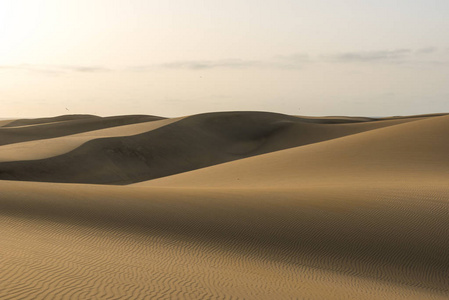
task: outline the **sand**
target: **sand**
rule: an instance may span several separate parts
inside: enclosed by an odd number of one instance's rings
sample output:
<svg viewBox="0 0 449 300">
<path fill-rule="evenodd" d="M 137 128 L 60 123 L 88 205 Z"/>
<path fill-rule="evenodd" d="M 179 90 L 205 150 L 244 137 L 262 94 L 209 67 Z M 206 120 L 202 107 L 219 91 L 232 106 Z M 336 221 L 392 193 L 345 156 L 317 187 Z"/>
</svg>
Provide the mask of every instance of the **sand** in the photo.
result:
<svg viewBox="0 0 449 300">
<path fill-rule="evenodd" d="M 131 116 L 127 119 L 130 123 L 103 129 L 87 130 L 75 120 L 48 119 L 17 126 L 27 126 L 26 140 L 0 146 L 0 224 L 2 229 L 0 253 L 0 299 L 332 299 L 447 299 L 449 295 L 449 165 L 448 115 L 414 116 L 382 119 L 342 117 L 311 118 L 252 112 L 229 112 L 197 115 L 181 118 L 138 122 Z M 43 135 L 39 130 L 61 122 L 72 124 L 59 130 L 57 136 Z M 84 120 L 103 122 L 92 116 Z"/>
<path fill-rule="evenodd" d="M 164 119 L 160 117 L 150 116 L 127 116 L 105 117 L 106 118 L 96 117 L 71 118 L 67 121 L 65 117 L 49 118 L 45 118 L 44 121 L 40 120 L 36 121 L 37 124 L 33 124 L 33 120 L 27 120 L 27 122 L 21 122 L 17 121 L 19 125 L 15 128 L 16 121 L 9 123 L 4 126 L 0 127 L 0 145 L 3 145 L 28 141 L 58 137 L 90 131 L 113 127 Z M 56 120 L 55 122 L 51 122 L 52 118 Z"/>
<path fill-rule="evenodd" d="M 23 143 L 17 143 L 4 148 L 3 154 L 0 152 L 0 179 L 7 180 L 36 181 L 67 183 L 113 184 L 128 184 L 163 177 L 257 155 L 338 138 L 344 136 L 380 128 L 414 121 L 421 118 L 415 118 L 372 122 L 327 124 L 327 118 L 322 122 L 279 114 L 250 112 L 230 112 L 228 113 L 211 113 L 187 117 L 175 122 L 164 120 L 154 124 L 169 124 L 156 130 L 149 130 L 138 135 L 112 137 L 111 133 L 107 139 L 98 138 L 92 139 L 88 134 Z M 39 143 L 45 143 L 45 148 L 34 150 Z M 125 129 L 116 128 L 115 133 Z"/>
<path fill-rule="evenodd" d="M 0 127 L 4 127 L 15 120 L 12 119 L 0 119 Z"/>
<path fill-rule="evenodd" d="M 87 142 L 95 139 L 128 136 L 136 135 L 147 132 L 180 120 L 182 118 L 175 118 L 171 119 L 167 119 L 120 126 L 110 128 L 91 131 L 54 138 L 4 145 L 0 153 L 0 162 L 34 160 L 49 158 L 67 153 L 77 148 Z"/>
</svg>

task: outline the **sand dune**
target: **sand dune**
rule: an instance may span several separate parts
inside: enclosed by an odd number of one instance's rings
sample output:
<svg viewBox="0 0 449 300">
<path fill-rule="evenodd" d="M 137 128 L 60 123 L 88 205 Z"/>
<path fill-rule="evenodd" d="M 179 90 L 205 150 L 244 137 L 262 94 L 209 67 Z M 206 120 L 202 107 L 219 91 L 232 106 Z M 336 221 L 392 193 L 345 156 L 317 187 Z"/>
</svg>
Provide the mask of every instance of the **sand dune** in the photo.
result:
<svg viewBox="0 0 449 300">
<path fill-rule="evenodd" d="M 358 117 L 336 116 L 318 117 L 302 116 L 298 115 L 297 117 L 299 117 L 307 120 L 311 122 L 314 122 L 324 124 L 333 124 L 350 123 L 367 122 L 380 120 L 375 118 L 362 117 Z"/>
<path fill-rule="evenodd" d="M 43 118 L 27 119 L 18 119 L 14 120 L 10 123 L 3 127 L 19 127 L 23 126 L 36 125 L 54 123 L 58 122 L 67 121 L 86 119 L 92 118 L 93 119 L 101 119 L 101 117 L 93 115 L 84 115 L 78 114 L 80 115 L 65 115 L 54 117 Z"/>
<path fill-rule="evenodd" d="M 166 119 L 121 126 L 85 132 L 79 134 L 69 135 L 61 137 L 25 142 L 6 145 L 1 147 L 0 156 L 0 162 L 13 161 L 38 160 L 52 157 L 64 154 L 73 150 L 87 142 L 95 139 L 136 135 L 150 131 L 177 121 L 182 118 L 173 118 L 171 119 Z"/>
<path fill-rule="evenodd" d="M 42 124 L 33 124 L 37 126 L 27 126 L 32 124 L 27 124 L 16 127 L 0 127 L 0 145 L 3 145 L 28 141 L 58 137 L 73 134 L 116 126 L 125 125 L 163 119 L 159 117 L 149 116 L 120 116 L 116 117 L 108 117 L 104 118 L 98 117 L 90 117 L 76 118 L 72 120 L 60 121 Z"/>
<path fill-rule="evenodd" d="M 433 114 L 427 114 L 408 116 L 403 116 L 381 117 L 378 118 L 374 117 L 359 117 L 337 116 L 316 117 L 304 116 L 297 116 L 299 117 L 323 124 L 333 124 L 346 123 L 367 122 L 376 121 L 397 120 L 412 119 L 430 117 L 434 117 L 448 115 L 445 113 L 437 113 Z"/>
<path fill-rule="evenodd" d="M 381 119 L 342 117 L 316 118 L 298 117 L 267 113 L 236 112 L 206 114 L 125 125 L 70 135 L 73 129 L 58 137 L 0 146 L 0 158 L 11 160 L 0 164 L 0 178 L 15 177 L 15 181 L 0 180 L 0 225 L 3 230 L 0 251 L 0 299 L 341 299 L 449 299 L 449 164 L 448 115 L 432 115 Z M 58 183 L 41 181 L 104 183 L 109 185 Z M 81 120 L 67 120 L 52 124 L 76 124 Z M 44 128 L 49 124 L 21 128 Z"/>
<path fill-rule="evenodd" d="M 446 137 L 449 126 L 449 116 L 439 116 L 370 131 L 272 153 L 173 176 L 147 182 L 142 184 L 161 186 L 168 186 L 223 187 L 228 186 L 232 187 L 289 186 L 299 183 L 304 184 L 332 184 L 340 182 L 344 183 L 358 181 L 369 184 L 375 181 L 388 182 L 392 180 L 397 181 L 407 181 L 411 179 L 430 180 L 445 180 L 449 173 L 449 141 Z"/>
<path fill-rule="evenodd" d="M 11 161 L 15 156 L 15 150 L 29 146 L 22 144 L 8 148 L 0 156 L 0 179 L 34 181 L 76 183 L 127 184 L 162 177 L 261 154 L 336 138 L 365 131 L 420 119 L 395 120 L 357 123 L 333 124 L 319 124 L 316 118 L 310 123 L 308 119 L 270 113 L 240 112 L 233 113 L 215 113 L 191 116 L 169 125 L 137 135 L 104 139 L 90 139 L 83 137 L 73 144 L 61 147 L 56 144 L 66 143 L 67 139 L 52 141 L 43 153 L 27 155 L 28 150 L 19 150 L 17 154 L 25 152 L 18 160 L 41 159 L 32 161 Z M 53 157 L 47 158 L 51 153 L 60 154 L 81 144 L 81 146 L 68 153 Z"/>
<path fill-rule="evenodd" d="M 14 121 L 15 120 L 10 120 L 6 119 L 4 120 L 0 119 L 0 127 L 3 127 L 10 123 Z"/>
<path fill-rule="evenodd" d="M 432 297 L 448 295 L 447 267 L 449 262 L 448 223 L 448 204 L 446 199 L 448 187 L 415 186 L 414 190 L 402 185 L 312 188 L 243 190 L 215 189 L 210 190 L 93 186 L 35 183 L 4 182 L 1 186 L 2 191 L 1 208 L 8 246 L 1 257 L 10 257 L 12 252 L 16 258 L 3 272 L 2 277 L 22 288 L 16 290 L 29 296 L 36 292 L 31 288 L 50 286 L 59 289 L 54 293 L 104 293 L 108 295 L 132 295 L 136 292 L 169 297 L 177 293 L 184 294 L 183 285 L 190 285 L 191 298 L 202 296 L 206 298 L 226 294 L 249 298 L 272 298 L 280 291 L 286 297 L 334 295 L 341 299 L 351 297 L 371 298 L 395 297 L 405 299 L 414 295 Z M 115 282 L 123 291 L 108 291 L 107 280 Z M 41 273 L 32 270 L 46 270 L 46 276 L 36 283 Z M 33 273 L 16 272 L 18 266 Z M 126 292 L 128 284 L 139 290 Z M 167 281 L 178 282 L 170 286 Z M 430 196 L 434 201 L 424 201 Z M 82 274 L 90 274 L 86 279 Z"/>
</svg>

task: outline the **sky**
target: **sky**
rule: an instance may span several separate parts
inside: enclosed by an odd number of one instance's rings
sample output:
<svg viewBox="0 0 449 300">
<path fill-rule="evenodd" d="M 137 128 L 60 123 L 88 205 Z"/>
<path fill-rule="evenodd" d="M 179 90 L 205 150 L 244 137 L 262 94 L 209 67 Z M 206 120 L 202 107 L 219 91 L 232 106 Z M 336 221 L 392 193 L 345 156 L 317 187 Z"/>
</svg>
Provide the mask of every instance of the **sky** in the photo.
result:
<svg viewBox="0 0 449 300">
<path fill-rule="evenodd" d="M 324 116 L 335 115 L 384 116 L 449 112 L 449 0 L 439 0 L 179 0 L 0 0 L 0 118 L 21 118 L 83 113 L 101 115 L 146 114 L 173 117 L 215 111 L 267 111 L 297 115 Z"/>
</svg>

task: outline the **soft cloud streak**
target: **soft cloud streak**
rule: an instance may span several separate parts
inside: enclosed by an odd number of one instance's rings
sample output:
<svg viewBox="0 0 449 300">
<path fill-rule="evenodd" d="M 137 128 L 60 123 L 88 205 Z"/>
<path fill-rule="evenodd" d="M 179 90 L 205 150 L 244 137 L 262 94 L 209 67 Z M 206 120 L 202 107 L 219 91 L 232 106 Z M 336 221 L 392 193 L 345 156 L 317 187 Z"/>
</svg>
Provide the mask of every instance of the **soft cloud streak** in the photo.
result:
<svg viewBox="0 0 449 300">
<path fill-rule="evenodd" d="M 144 71 L 162 69 L 170 69 L 177 70 L 175 69 L 188 70 L 202 70 L 222 68 L 235 69 L 260 68 L 287 69 L 302 69 L 306 63 L 310 62 L 308 55 L 302 54 L 295 54 L 297 55 L 285 56 L 277 56 L 271 59 L 263 60 L 250 60 L 236 59 L 214 60 L 201 60 L 181 61 L 177 61 L 160 64 L 141 66 L 137 66 L 126 68 L 127 71 Z"/>
<path fill-rule="evenodd" d="M 429 54 L 434 53 L 438 51 L 438 48 L 432 47 L 428 47 L 424 48 L 421 48 L 416 50 L 415 53 L 420 54 Z"/>
<path fill-rule="evenodd" d="M 77 72 L 82 73 L 92 73 L 109 72 L 113 70 L 105 67 L 96 66 L 68 65 L 44 65 L 22 64 L 17 65 L 0 65 L 0 70 L 12 70 L 27 71 L 54 74 L 77 73 Z"/>
<path fill-rule="evenodd" d="M 446 65 L 448 60 L 435 59 L 423 60 L 419 57 L 428 57 L 434 54 L 442 54 L 446 56 L 449 54 L 432 47 L 427 47 L 414 50 L 412 49 L 401 49 L 370 51 L 348 52 L 323 55 L 312 57 L 307 54 L 280 55 L 264 60 L 225 59 L 221 60 L 196 60 L 176 61 L 157 64 L 131 66 L 119 68 L 112 68 L 100 66 L 66 65 L 35 65 L 31 64 L 9 65 L 0 66 L 0 70 L 17 70 L 37 72 L 52 74 L 87 73 L 126 72 L 143 72 L 163 70 L 192 70 L 190 71 L 217 69 L 233 69 L 235 70 L 255 68 L 266 69 L 300 70 L 313 63 L 361 63 L 406 64 L 413 64 Z"/>
<path fill-rule="evenodd" d="M 229 60 L 206 61 L 183 61 L 167 63 L 162 64 L 158 65 L 158 67 L 170 69 L 183 69 L 198 70 L 220 68 L 234 68 L 238 69 L 243 68 L 256 67 L 261 66 L 264 62 L 256 61 L 245 60 L 235 59 L 227 59 Z"/>
<path fill-rule="evenodd" d="M 409 57 L 413 51 L 410 49 L 398 49 L 396 50 L 389 50 L 373 51 L 355 52 L 351 52 L 336 54 L 325 57 L 332 61 L 339 62 L 400 62 Z"/>
</svg>

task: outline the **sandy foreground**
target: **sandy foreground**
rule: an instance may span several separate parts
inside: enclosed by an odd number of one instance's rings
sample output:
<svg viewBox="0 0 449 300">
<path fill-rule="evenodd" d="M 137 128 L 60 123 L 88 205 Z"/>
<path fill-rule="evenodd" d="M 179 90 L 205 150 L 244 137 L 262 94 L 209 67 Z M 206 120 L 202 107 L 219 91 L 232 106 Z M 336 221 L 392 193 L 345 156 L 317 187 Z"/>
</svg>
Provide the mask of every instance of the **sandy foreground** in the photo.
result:
<svg viewBox="0 0 449 300">
<path fill-rule="evenodd" d="M 343 117 L 316 118 L 257 112 L 221 112 L 170 119 L 151 116 L 123 116 L 103 118 L 89 115 L 74 115 L 51 118 L 0 121 L 0 299 L 449 299 L 449 115 L 442 114 L 378 119 Z"/>
</svg>

